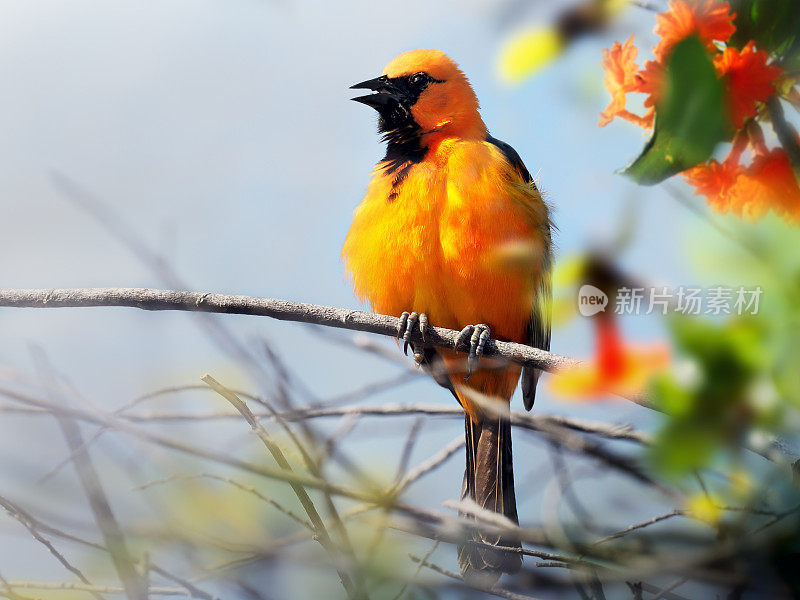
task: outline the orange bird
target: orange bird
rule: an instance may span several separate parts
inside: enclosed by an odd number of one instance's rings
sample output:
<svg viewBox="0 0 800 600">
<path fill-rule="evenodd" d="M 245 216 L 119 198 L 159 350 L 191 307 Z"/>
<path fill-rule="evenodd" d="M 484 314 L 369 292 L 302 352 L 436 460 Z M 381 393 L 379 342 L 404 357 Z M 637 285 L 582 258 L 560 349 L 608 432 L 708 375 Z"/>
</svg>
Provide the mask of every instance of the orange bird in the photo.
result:
<svg viewBox="0 0 800 600">
<path fill-rule="evenodd" d="M 521 159 L 511 146 L 491 136 L 479 113 L 479 102 L 466 76 L 448 56 L 437 50 L 417 50 L 403 53 L 388 64 L 380 77 L 351 86 L 373 92 L 353 99 L 376 109 L 387 152 L 374 169 L 365 197 L 356 210 L 341 254 L 357 295 L 379 314 L 402 315 L 399 335 L 409 346 L 409 334 L 418 326 L 424 339 L 428 323 L 461 331 L 459 342 L 470 347 L 468 359 L 452 350 L 412 345 L 415 360 L 455 396 L 466 412 L 466 467 L 461 497 L 518 522 L 513 477 L 511 433 L 508 415 L 510 400 L 521 374 L 524 407 L 532 408 L 539 370 L 480 357 L 490 333 L 497 339 L 518 342 L 549 350 L 550 328 L 548 309 L 550 296 L 551 230 L 549 211 Z M 514 573 L 521 567 L 520 541 L 477 533 L 457 549 L 462 574 L 495 579 L 503 572 Z"/>
</svg>

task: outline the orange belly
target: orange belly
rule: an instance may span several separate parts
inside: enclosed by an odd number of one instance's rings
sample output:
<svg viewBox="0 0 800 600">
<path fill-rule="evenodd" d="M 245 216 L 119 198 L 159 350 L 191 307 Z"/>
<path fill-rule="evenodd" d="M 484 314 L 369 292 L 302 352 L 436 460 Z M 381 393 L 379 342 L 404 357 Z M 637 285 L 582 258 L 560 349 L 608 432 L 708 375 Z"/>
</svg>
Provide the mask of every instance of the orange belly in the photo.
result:
<svg viewBox="0 0 800 600">
<path fill-rule="evenodd" d="M 376 169 L 364 200 L 355 213 L 353 223 L 344 245 L 343 256 L 356 293 L 377 312 L 396 316 L 405 311 L 426 312 L 432 325 L 461 330 L 465 325 L 483 323 L 490 327 L 492 338 L 524 343 L 533 304 L 534 285 L 541 275 L 541 265 L 534 261 L 508 266 L 502 259 L 505 248 L 537 242 L 538 229 L 530 217 L 530 209 L 515 198 L 513 188 L 507 188 L 507 174 L 484 169 L 470 179 L 454 178 L 452 156 L 448 165 L 426 160 L 413 166 L 393 199 L 389 200 L 394 178 Z M 472 393 L 508 403 L 521 372 L 516 364 L 501 367 L 484 358 L 481 368 L 464 384 L 465 354 L 440 349 L 463 407 L 475 418 L 479 411 Z M 489 162 L 496 157 L 489 155 L 484 160 Z"/>
</svg>

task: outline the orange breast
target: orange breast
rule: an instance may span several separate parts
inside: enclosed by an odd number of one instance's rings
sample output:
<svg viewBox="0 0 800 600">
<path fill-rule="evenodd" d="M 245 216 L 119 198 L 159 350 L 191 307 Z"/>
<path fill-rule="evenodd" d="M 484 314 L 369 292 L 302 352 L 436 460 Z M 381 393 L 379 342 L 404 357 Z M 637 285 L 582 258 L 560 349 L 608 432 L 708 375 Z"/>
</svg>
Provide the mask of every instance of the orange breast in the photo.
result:
<svg viewBox="0 0 800 600">
<path fill-rule="evenodd" d="M 523 182 L 497 149 L 488 142 L 453 139 L 443 142 L 421 162 L 412 166 L 403 182 L 393 188 L 397 196 L 389 200 L 396 174 L 388 174 L 377 167 L 364 199 L 357 209 L 342 252 L 356 293 L 378 313 L 397 315 L 407 310 L 427 313 L 433 325 L 457 329 L 469 324 L 484 323 L 490 326 L 493 338 L 524 342 L 538 279 L 542 274 L 542 262 L 535 249 L 543 247 L 542 228 L 546 213 L 540 195 Z M 482 369 L 470 379 L 469 388 L 508 401 L 519 377 L 519 368 L 511 367 L 501 370 Z M 441 352 L 453 373 L 452 382 L 462 385 L 463 355 Z M 518 249 L 531 249 L 530 260 L 517 260 Z M 473 403 L 463 397 L 465 408 Z"/>
</svg>

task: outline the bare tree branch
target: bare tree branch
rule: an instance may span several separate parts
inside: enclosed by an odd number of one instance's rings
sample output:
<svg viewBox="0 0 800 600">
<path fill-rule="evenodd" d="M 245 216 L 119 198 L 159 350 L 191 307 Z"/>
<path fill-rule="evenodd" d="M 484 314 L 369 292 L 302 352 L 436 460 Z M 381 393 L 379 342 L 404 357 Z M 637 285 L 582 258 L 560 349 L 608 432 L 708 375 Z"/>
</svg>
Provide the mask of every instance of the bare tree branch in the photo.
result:
<svg viewBox="0 0 800 600">
<path fill-rule="evenodd" d="M 688 581 L 688 578 L 684 577 L 680 577 L 654 595 L 650 600 L 660 600 L 666 598 L 666 595 L 670 592 Z"/>
<path fill-rule="evenodd" d="M 552 441 L 573 452 L 581 453 L 594 458 L 632 477 L 641 483 L 649 485 L 671 497 L 678 497 L 674 490 L 655 480 L 639 467 L 634 460 L 607 449 L 594 440 L 575 434 L 559 423 L 560 418 L 556 417 L 552 422 L 537 421 L 535 429 Z M 0 394 L 27 404 L 58 413 L 70 415 L 92 423 L 107 424 L 112 428 L 124 432 L 132 432 L 139 437 L 180 451 L 186 452 L 253 471 L 254 465 L 194 447 L 188 452 L 187 446 L 173 439 L 166 440 L 161 436 L 132 427 L 130 423 L 111 415 L 100 416 L 97 411 L 91 412 L 59 405 L 0 387 Z M 324 492 L 347 496 L 356 499 L 376 502 L 376 496 L 368 494 L 354 494 L 350 491 L 321 480 L 318 476 L 304 477 L 297 473 L 282 471 L 280 475 L 270 470 L 275 478 L 319 489 Z M 268 469 L 256 468 L 255 472 L 263 475 Z M 512 424 L 516 421 L 512 417 Z"/>
<path fill-rule="evenodd" d="M 597 540 L 591 545 L 598 545 L 624 536 L 633 531 L 641 529 L 670 518 L 677 516 L 681 516 L 685 515 L 685 511 L 675 509 L 669 512 L 640 523 L 632 525 L 624 529 Z"/>
<path fill-rule="evenodd" d="M 440 466 L 442 464 L 465 445 L 464 436 L 459 435 L 438 452 L 408 472 L 395 486 L 397 490 L 402 490 L 421 477 Z"/>
<path fill-rule="evenodd" d="M 400 318 L 352 310 L 273 299 L 234 295 L 135 288 L 88 288 L 80 289 L 0 289 L 0 306 L 23 308 L 105 307 L 129 307 L 147 310 L 169 310 L 265 316 L 277 319 L 321 325 L 396 337 L 400 322 Z M 532 364 L 544 370 L 553 371 L 576 365 L 579 361 L 521 344 L 491 340 L 485 346 L 485 355 L 506 359 L 512 362 Z M 430 327 L 424 343 L 433 346 L 468 351 L 466 347 L 455 347 L 459 332 L 439 327 Z M 423 343 L 420 331 L 414 331 L 409 339 L 413 342 Z M 637 403 L 647 403 L 638 399 Z"/>
<path fill-rule="evenodd" d="M 463 418 L 463 409 L 459 407 L 428 403 L 384 403 L 375 405 L 366 404 L 327 408 L 300 409 L 279 414 L 287 422 L 305 419 L 348 416 L 409 416 L 419 414 L 434 416 L 450 416 Z M 613 440 L 626 440 L 649 446 L 651 441 L 650 436 L 625 424 L 611 424 L 583 419 L 562 416 L 511 411 L 510 418 L 513 426 L 538 432 L 542 427 L 556 426 Z M 203 413 L 177 412 L 154 412 L 120 415 L 124 420 L 137 423 L 144 423 L 166 421 L 196 421 L 238 418 L 238 413 L 220 411 Z M 0 405 L 0 413 L 11 413 L 41 415 L 49 414 L 47 410 L 22 406 Z M 270 419 L 273 413 L 261 411 L 254 414 L 261 419 Z"/>
<path fill-rule="evenodd" d="M 125 592 L 124 588 L 113 586 L 89 585 L 81 583 L 57 583 L 25 581 L 8 581 L 7 585 L 12 588 L 32 590 L 71 591 L 81 591 L 112 594 L 119 594 Z M 186 589 L 182 587 L 154 587 L 150 590 L 154 596 L 181 596 L 186 597 L 187 593 Z"/>
<path fill-rule="evenodd" d="M 85 447 L 79 426 L 72 418 L 62 415 L 55 415 L 69 447 L 74 456 L 74 465 L 80 481 L 84 489 L 98 527 L 102 533 L 108 551 L 129 600 L 146 600 L 148 592 L 145 582 L 136 571 L 133 560 L 129 552 L 121 529 L 114 515 L 91 458 Z"/>
<path fill-rule="evenodd" d="M 445 576 L 465 583 L 469 587 L 486 593 L 491 595 L 509 600 L 538 600 L 534 597 L 515 593 L 498 585 L 482 585 L 479 580 L 467 582 L 458 574 L 433 563 L 429 562 L 425 559 L 413 555 L 409 555 L 411 560 Z"/>
<path fill-rule="evenodd" d="M 54 547 L 52 543 L 39 532 L 36 526 L 36 521 L 25 511 L 9 500 L 0 496 L 0 504 L 6 512 L 26 528 L 36 541 L 40 543 L 69 571 L 76 575 L 81 582 L 90 586 L 92 584 L 85 575 L 77 567 L 73 565 Z M 103 596 L 93 591 L 93 595 L 99 600 L 102 600 Z"/>
<path fill-rule="evenodd" d="M 598 435 L 605 438 L 631 441 L 646 445 L 650 444 L 650 436 L 627 425 L 615 425 L 575 418 L 529 413 L 518 411 L 511 411 L 510 416 L 511 424 L 517 427 L 538 431 L 551 427 L 561 427 L 576 431 Z M 452 416 L 463 417 L 463 409 L 459 406 L 417 403 L 405 404 L 382 403 L 375 405 L 357 405 L 338 407 L 300 410 L 282 415 L 286 420 L 291 421 L 298 419 L 315 418 L 353 414 L 368 416 L 414 415 L 414 414 Z"/>
<path fill-rule="evenodd" d="M 439 541 L 435 541 L 427 552 L 418 563 L 414 572 L 410 579 L 412 581 L 417 578 L 425 562 L 428 560 L 439 545 Z M 410 582 L 405 582 L 392 599 L 393 600 L 399 600 L 405 592 Z"/>
<path fill-rule="evenodd" d="M 143 484 L 133 487 L 131 491 L 141 491 L 155 486 L 183 480 L 208 479 L 224 482 L 243 491 L 253 495 L 264 502 L 268 503 L 277 510 L 308 529 L 314 531 L 313 525 L 308 521 L 297 515 L 292 511 L 270 497 L 266 496 L 252 486 L 247 485 L 229 477 L 225 477 L 211 473 L 203 473 L 184 475 L 178 474 L 147 482 Z"/>
<path fill-rule="evenodd" d="M 128 600 L 148 600 L 148 580 L 137 572 L 134 560 L 128 549 L 124 534 L 113 512 L 106 493 L 87 447 L 84 441 L 80 426 L 76 420 L 62 413 L 52 413 L 65 439 L 80 483 L 87 497 L 94 520 L 103 537 L 108 554 L 125 591 Z M 66 403 L 66 397 L 56 393 L 61 385 L 52 366 L 41 349 L 34 349 L 34 359 L 45 380 L 49 382 L 46 389 L 52 401 Z"/>
<path fill-rule="evenodd" d="M 330 536 L 326 527 L 317 511 L 304 486 L 297 482 L 290 482 L 291 487 L 309 518 L 315 531 L 315 537 L 327 552 L 336 567 L 341 583 L 350 598 L 361 598 L 366 596 L 365 592 L 361 587 L 354 584 L 346 570 L 338 564 L 339 551 L 344 549 L 336 546 Z M 256 417 L 241 399 L 210 376 L 206 375 L 201 379 L 232 404 L 248 423 L 278 464 L 280 468 L 290 473 L 294 472 L 282 451 Z M 350 558 L 354 559 L 351 553 Z"/>
</svg>

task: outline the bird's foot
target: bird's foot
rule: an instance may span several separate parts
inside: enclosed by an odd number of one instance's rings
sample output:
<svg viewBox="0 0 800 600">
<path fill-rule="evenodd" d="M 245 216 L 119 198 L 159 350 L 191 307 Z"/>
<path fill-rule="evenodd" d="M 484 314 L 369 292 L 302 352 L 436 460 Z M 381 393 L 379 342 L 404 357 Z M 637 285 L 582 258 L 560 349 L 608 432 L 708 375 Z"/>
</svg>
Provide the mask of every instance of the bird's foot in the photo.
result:
<svg viewBox="0 0 800 600">
<path fill-rule="evenodd" d="M 420 366 L 423 360 L 423 346 L 414 344 L 410 341 L 410 337 L 417 326 L 424 342 L 429 327 L 427 314 L 414 312 L 403 312 L 400 318 L 401 322 L 398 328 L 398 337 L 404 341 L 404 345 L 403 352 L 407 355 L 408 346 L 411 346 L 415 363 Z"/>
<path fill-rule="evenodd" d="M 484 351 L 485 345 L 490 337 L 490 329 L 488 325 L 482 324 L 468 325 L 461 331 L 456 341 L 456 347 L 469 345 L 469 354 L 467 360 L 467 374 L 464 381 L 468 381 L 473 373 L 477 368 Z"/>
</svg>

